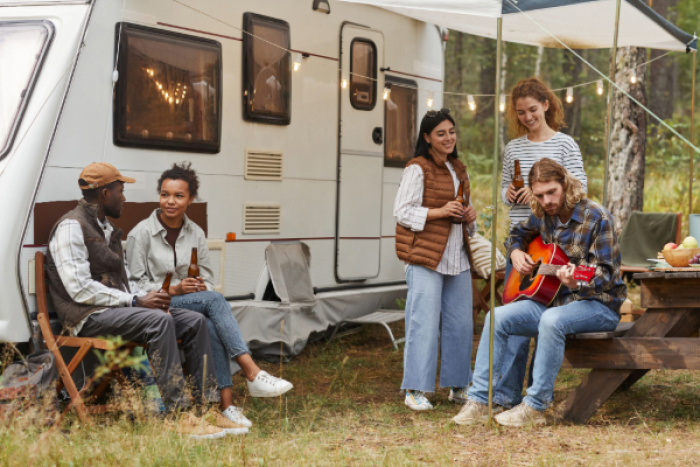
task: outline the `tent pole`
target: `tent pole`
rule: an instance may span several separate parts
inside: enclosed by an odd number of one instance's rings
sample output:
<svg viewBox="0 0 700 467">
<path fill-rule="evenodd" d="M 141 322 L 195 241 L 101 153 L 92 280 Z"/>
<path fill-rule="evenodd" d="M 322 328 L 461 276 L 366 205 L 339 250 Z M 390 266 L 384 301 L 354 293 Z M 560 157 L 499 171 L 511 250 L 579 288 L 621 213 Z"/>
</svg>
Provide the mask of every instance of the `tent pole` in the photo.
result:
<svg viewBox="0 0 700 467">
<path fill-rule="evenodd" d="M 691 99 L 690 133 L 690 140 L 693 145 L 695 145 L 694 129 L 695 101 L 696 64 L 696 58 L 697 52 L 692 52 L 692 76 Z M 689 186 L 689 209 L 688 213 L 689 215 L 693 213 L 693 194 L 694 172 L 694 164 L 695 150 L 691 148 L 690 163 Z"/>
<path fill-rule="evenodd" d="M 494 326 L 495 294 L 496 273 L 496 247 L 497 229 L 498 195 L 499 191 L 498 174 L 500 155 L 499 146 L 500 106 L 500 82 L 502 55 L 502 17 L 497 17 L 497 50 L 495 84 L 494 117 L 494 148 L 492 166 L 492 200 L 491 207 L 492 211 L 491 234 L 491 267 L 489 317 L 490 317 L 489 352 L 489 375 L 488 398 L 488 413 L 489 421 L 492 421 L 493 391 L 493 348 Z"/>
<path fill-rule="evenodd" d="M 614 89 L 612 85 L 608 85 L 607 127 L 605 165 L 604 170 L 603 205 L 607 207 L 608 186 L 609 172 L 609 167 L 611 147 L 611 136 L 613 124 L 612 119 L 612 109 Z M 610 81 L 615 84 L 617 47 L 618 42 L 621 0 L 617 0 L 614 36 L 614 40 L 612 52 L 612 58 L 610 68 Z"/>
</svg>

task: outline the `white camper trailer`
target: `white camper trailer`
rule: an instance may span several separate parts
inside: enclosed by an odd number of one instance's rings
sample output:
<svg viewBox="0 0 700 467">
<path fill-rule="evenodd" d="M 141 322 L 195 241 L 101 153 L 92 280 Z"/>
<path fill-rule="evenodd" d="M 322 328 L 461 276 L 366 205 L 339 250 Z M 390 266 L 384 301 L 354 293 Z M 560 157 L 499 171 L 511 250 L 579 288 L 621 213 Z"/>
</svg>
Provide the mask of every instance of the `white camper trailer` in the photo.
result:
<svg viewBox="0 0 700 467">
<path fill-rule="evenodd" d="M 394 253 L 393 202 L 404 164 L 410 158 L 418 120 L 434 94 L 434 108 L 439 108 L 443 76 L 443 39 L 438 27 L 374 7 L 321 0 L 197 0 L 0 0 L 0 284 L 0 342 L 28 342 L 32 339 L 35 307 L 32 260 L 36 251 L 46 249 L 50 226 L 80 198 L 77 179 L 82 168 L 94 161 L 107 161 L 138 181 L 126 187 L 127 204 L 118 223 L 127 231 L 157 205 L 156 183 L 161 172 L 175 162 L 190 160 L 201 177 L 200 201 L 192 210 L 192 217 L 206 231 L 216 263 L 218 288 L 229 300 L 245 335 L 254 348 L 282 342 L 290 353 L 300 350 L 311 332 L 322 331 L 342 320 L 367 314 L 405 294 L 403 267 Z M 279 244 L 293 246 L 282 252 L 267 247 Z"/>
</svg>

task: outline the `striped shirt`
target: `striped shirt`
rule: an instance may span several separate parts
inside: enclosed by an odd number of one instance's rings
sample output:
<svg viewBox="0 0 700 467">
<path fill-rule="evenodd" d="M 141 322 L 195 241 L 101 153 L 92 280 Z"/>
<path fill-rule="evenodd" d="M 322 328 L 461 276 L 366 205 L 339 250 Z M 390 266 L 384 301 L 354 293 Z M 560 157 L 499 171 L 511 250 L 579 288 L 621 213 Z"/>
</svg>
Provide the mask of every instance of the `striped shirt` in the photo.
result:
<svg viewBox="0 0 700 467">
<path fill-rule="evenodd" d="M 587 192 L 587 180 L 579 147 L 571 136 L 558 132 L 551 138 L 542 142 L 531 142 L 526 135 L 512 140 L 505 146 L 501 187 L 501 196 L 505 205 L 511 206 L 510 215 L 510 223 L 511 227 L 520 222 L 524 221 L 532 214 L 528 204 L 514 204 L 509 201 L 506 194 L 514 173 L 514 159 L 520 160 L 521 173 L 525 181 L 525 186 L 528 186 L 528 174 L 534 163 L 543 158 L 550 158 L 565 167 L 571 175 L 583 183 L 583 192 Z"/>
<path fill-rule="evenodd" d="M 584 199 L 575 206 L 570 219 L 566 224 L 559 223 L 559 216 L 545 216 L 541 219 L 532 214 L 526 221 L 512 228 L 507 242 L 508 256 L 516 249 L 526 251 L 529 244 L 539 235 L 546 244 L 554 243 L 559 246 L 568 257 L 570 262 L 576 265 L 586 264 L 595 267 L 595 275 L 591 281 L 582 285 L 577 293 L 562 285 L 551 306 L 561 306 L 576 300 L 597 300 L 618 313 L 621 306 L 627 295 L 627 289 L 620 275 L 621 257 L 618 240 L 615 232 L 613 216 L 604 208 L 591 200 Z"/>
<path fill-rule="evenodd" d="M 427 219 L 428 207 L 423 206 L 424 180 L 424 172 L 418 164 L 412 164 L 404 170 L 395 202 L 393 214 L 397 222 L 404 227 L 416 231 L 423 231 Z M 445 275 L 457 275 L 470 269 L 464 245 L 463 233 L 461 224 L 452 224 L 445 249 L 442 257 L 435 270 L 435 271 Z M 445 163 L 451 174 L 455 188 L 454 193 L 456 198 L 460 182 L 452 165 L 449 161 Z M 471 237 L 476 233 L 476 222 L 467 225 L 467 231 Z"/>
</svg>

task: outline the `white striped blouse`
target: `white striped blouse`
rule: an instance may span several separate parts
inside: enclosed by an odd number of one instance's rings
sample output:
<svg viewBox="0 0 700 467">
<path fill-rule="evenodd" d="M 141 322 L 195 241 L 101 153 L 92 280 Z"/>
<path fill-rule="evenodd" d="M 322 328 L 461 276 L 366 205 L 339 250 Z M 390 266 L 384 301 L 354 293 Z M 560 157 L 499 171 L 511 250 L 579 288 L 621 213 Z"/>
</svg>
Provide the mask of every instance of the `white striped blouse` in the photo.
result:
<svg viewBox="0 0 700 467">
<path fill-rule="evenodd" d="M 534 163 L 543 158 L 550 158 L 563 166 L 576 178 L 582 182 L 584 192 L 587 192 L 587 180 L 579 147 L 572 137 L 558 131 L 552 138 L 542 142 L 531 142 L 526 135 L 512 140 L 505 146 L 501 186 L 501 196 L 505 205 L 511 206 L 510 215 L 510 222 L 511 226 L 527 219 L 532 212 L 528 204 L 514 204 L 508 201 L 506 194 L 513 177 L 515 159 L 520 160 L 521 173 L 525 181 L 525 185 L 528 186 L 528 174 Z"/>
<path fill-rule="evenodd" d="M 424 229 L 429 208 L 422 206 L 424 189 L 424 175 L 420 165 L 414 164 L 404 170 L 395 202 L 393 214 L 397 222 L 404 227 L 418 232 Z M 460 224 L 452 224 L 445 250 L 441 259 L 435 271 L 445 275 L 457 275 L 470 269 L 466 251 L 463 245 L 463 232 Z M 447 161 L 446 165 L 452 176 L 455 189 L 454 193 L 456 198 L 459 184 L 458 178 L 451 163 Z M 467 226 L 468 235 L 473 236 L 476 231 L 476 223 L 473 222 Z"/>
</svg>

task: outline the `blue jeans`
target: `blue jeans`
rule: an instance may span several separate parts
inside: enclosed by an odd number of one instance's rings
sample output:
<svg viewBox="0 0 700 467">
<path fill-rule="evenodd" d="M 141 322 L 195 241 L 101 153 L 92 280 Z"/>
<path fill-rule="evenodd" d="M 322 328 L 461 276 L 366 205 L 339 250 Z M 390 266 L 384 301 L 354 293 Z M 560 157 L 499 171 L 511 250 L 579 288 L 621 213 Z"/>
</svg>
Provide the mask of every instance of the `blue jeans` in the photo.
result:
<svg viewBox="0 0 700 467">
<path fill-rule="evenodd" d="M 583 300 L 571 302 L 563 306 L 550 308 L 531 300 L 521 300 L 495 309 L 495 316 L 493 354 L 494 369 L 500 367 L 509 336 L 516 335 L 531 337 L 538 337 L 537 353 L 534 361 L 533 384 L 528 388 L 524 402 L 535 410 L 544 411 L 551 402 L 556 377 L 563 361 L 566 335 L 576 333 L 614 330 L 619 322 L 620 316 L 602 303 L 592 300 Z M 473 384 L 468 393 L 468 398 L 482 404 L 488 403 L 489 348 L 489 335 L 490 323 L 487 319 L 477 352 L 474 374 Z"/>
<path fill-rule="evenodd" d="M 421 266 L 408 265 L 406 272 L 406 279 L 408 287 L 405 322 L 406 345 L 404 351 L 404 374 L 401 389 L 431 392 L 435 390 L 439 340 L 441 357 L 440 387 L 467 387 L 471 379 L 470 365 L 473 333 L 471 276 L 469 270 L 455 276 L 445 275 Z"/>
<path fill-rule="evenodd" d="M 172 296 L 170 306 L 174 308 L 183 308 L 201 313 L 207 317 L 207 323 L 209 330 L 212 352 L 212 356 L 218 388 L 222 389 L 232 387 L 231 370 L 229 361 L 244 354 L 251 354 L 242 336 L 238 325 L 234 317 L 230 306 L 222 294 L 212 291 L 203 291 L 182 295 Z"/>
<path fill-rule="evenodd" d="M 504 351 L 500 367 L 495 367 L 494 373 L 497 384 L 494 384 L 493 393 L 493 399 L 495 403 L 507 407 L 512 407 L 518 405 L 522 400 L 522 392 L 530 344 L 530 337 L 512 335 L 508 338 L 507 345 Z M 512 264 L 509 257 L 506 261 L 505 279 L 507 279 L 512 269 Z M 532 377 L 532 369 L 529 376 Z"/>
</svg>

